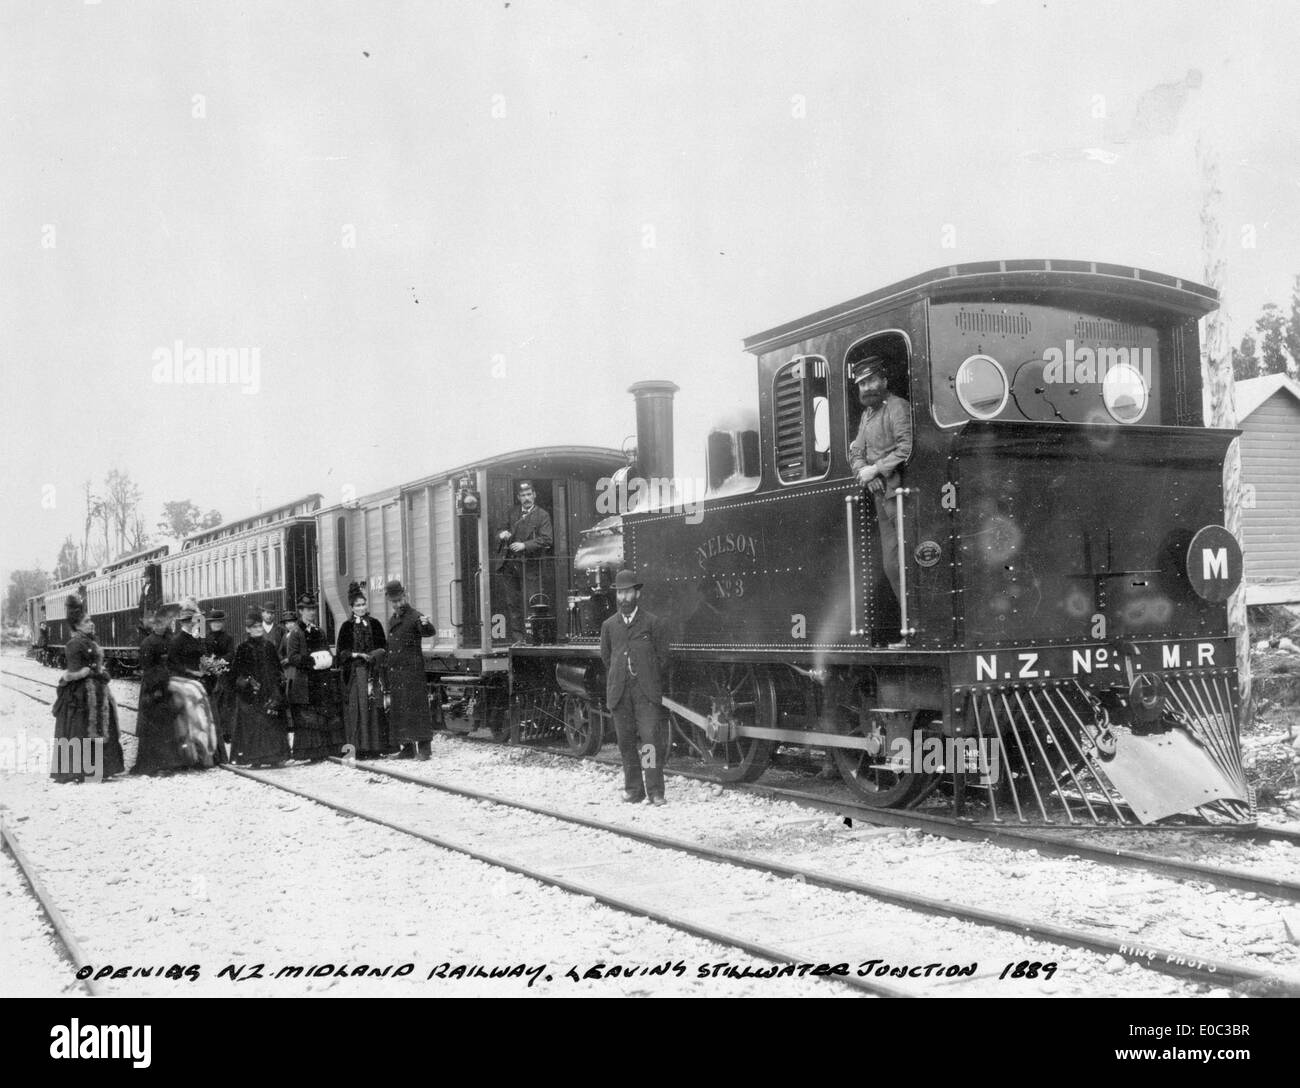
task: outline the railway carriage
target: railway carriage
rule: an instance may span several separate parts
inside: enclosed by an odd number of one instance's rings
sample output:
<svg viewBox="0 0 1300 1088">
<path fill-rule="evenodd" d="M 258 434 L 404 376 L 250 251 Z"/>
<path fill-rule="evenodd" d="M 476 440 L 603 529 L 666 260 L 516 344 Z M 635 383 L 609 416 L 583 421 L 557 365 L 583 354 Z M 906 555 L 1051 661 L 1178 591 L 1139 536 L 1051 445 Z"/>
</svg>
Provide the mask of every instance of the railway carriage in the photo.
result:
<svg viewBox="0 0 1300 1088">
<path fill-rule="evenodd" d="M 1028 260 L 961 265 L 935 270 L 753 336 L 744 345 L 757 359 L 759 428 L 710 436 L 709 493 L 693 517 L 671 499 L 627 512 L 574 558 L 580 574 L 599 582 L 603 553 L 624 561 L 644 579 L 646 607 L 671 619 L 675 633 L 667 702 L 678 746 L 730 779 L 757 779 L 780 744 L 828 749 L 849 786 L 870 804 L 905 805 L 944 785 L 960 811 L 973 784 L 995 815 L 1030 820 L 1155 820 L 1179 812 L 1238 819 L 1251 810 L 1238 747 L 1235 649 L 1224 604 L 1241 580 L 1241 552 L 1223 526 L 1222 466 L 1235 432 L 1203 427 L 1198 320 L 1217 306 L 1216 293 L 1204 286 L 1135 268 L 1086 262 Z M 890 389 L 910 404 L 915 443 L 893 503 L 899 516 L 899 597 L 885 579 L 876 511 L 849 466 L 849 448 L 860 418 L 852 367 L 869 354 L 884 357 Z M 609 602 L 565 641 L 514 650 L 518 721 L 563 717 L 574 749 L 595 750 L 607 715 L 594 637 Z M 642 471 L 672 478 L 671 389 L 667 382 L 636 386 Z"/>
<path fill-rule="evenodd" d="M 236 645 L 246 640 L 242 621 L 248 610 L 270 604 L 278 610 L 293 610 L 303 593 L 317 593 L 318 581 L 317 571 L 316 514 L 321 505 L 322 495 L 314 494 L 187 536 L 176 551 L 159 561 L 160 596 L 150 604 L 193 597 L 204 612 L 221 609 L 227 616 L 227 630 Z"/>
<path fill-rule="evenodd" d="M 49 627 L 47 661 L 62 666 L 68 636 L 65 614 L 66 596 L 75 592 L 85 600 L 108 666 L 113 672 L 128 672 L 137 667 L 144 615 L 164 602 L 193 597 L 204 611 L 220 609 L 227 613 L 229 631 L 237 645 L 245 638 L 241 620 L 248 608 L 270 602 L 277 609 L 292 608 L 302 593 L 316 590 L 315 513 L 322 497 L 316 494 L 189 536 L 175 549 L 163 545 L 121 557 L 98 568 L 62 579 L 29 607 L 33 616 L 42 615 Z"/>
<path fill-rule="evenodd" d="M 507 526 L 518 480 L 533 480 L 539 505 L 551 514 L 554 534 L 552 553 L 530 565 L 524 596 L 537 637 L 568 636 L 568 610 L 558 604 L 570 596 L 571 557 L 581 529 L 594 521 L 600 482 L 626 466 L 627 458 L 617 450 L 597 447 L 562 446 L 526 449 L 456 467 L 321 510 L 317 517 L 322 591 L 330 639 L 350 612 L 346 598 L 350 582 L 360 582 L 367 590 L 370 613 L 387 625 L 390 609 L 383 590 L 389 580 L 403 581 L 412 605 L 432 619 L 437 633 L 422 643 L 435 719 L 452 730 L 466 732 L 485 727 L 505 738 L 509 662 L 505 591 L 496 571 L 502 557 L 495 532 Z"/>
</svg>

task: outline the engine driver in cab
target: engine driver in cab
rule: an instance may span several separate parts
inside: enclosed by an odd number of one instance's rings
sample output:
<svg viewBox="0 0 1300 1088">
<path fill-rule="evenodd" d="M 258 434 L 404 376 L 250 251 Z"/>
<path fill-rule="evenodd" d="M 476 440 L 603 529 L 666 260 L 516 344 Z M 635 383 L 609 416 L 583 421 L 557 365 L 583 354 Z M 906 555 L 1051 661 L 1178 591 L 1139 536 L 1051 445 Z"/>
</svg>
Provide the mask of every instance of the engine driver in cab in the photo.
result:
<svg viewBox="0 0 1300 1088">
<path fill-rule="evenodd" d="M 875 506 L 885 573 L 896 600 L 899 595 L 899 548 L 894 494 L 901 485 L 899 470 L 911 457 L 913 440 L 910 404 L 889 391 L 885 359 L 879 355 L 868 355 L 855 364 L 853 374 L 863 412 L 856 437 L 850 446 L 850 462 L 858 481 L 871 495 Z M 891 644 L 890 648 L 902 648 L 906 642 Z"/>
</svg>

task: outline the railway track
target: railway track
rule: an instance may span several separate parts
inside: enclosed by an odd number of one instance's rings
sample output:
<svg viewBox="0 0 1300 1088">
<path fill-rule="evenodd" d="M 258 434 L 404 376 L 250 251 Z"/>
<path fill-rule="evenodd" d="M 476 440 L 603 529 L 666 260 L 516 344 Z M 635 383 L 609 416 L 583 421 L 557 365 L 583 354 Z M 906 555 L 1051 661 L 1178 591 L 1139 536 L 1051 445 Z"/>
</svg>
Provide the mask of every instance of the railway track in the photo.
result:
<svg viewBox="0 0 1300 1088">
<path fill-rule="evenodd" d="M 1171 949 L 1144 947 L 1139 955 L 1132 946 L 1104 934 L 1038 922 L 1004 913 L 908 893 L 811 869 L 627 827 L 394 770 L 336 760 L 354 770 L 499 808 L 512 810 L 719 865 L 756 872 L 810 886 L 861 897 L 926 916 L 956 920 L 1042 942 L 1130 959 L 1153 971 L 1200 983 L 1241 986 L 1256 992 L 1300 994 L 1300 980 L 1247 965 L 1199 958 Z M 258 772 L 226 766 L 228 772 L 295 795 L 339 813 L 371 822 L 574 894 L 589 897 L 615 909 L 663 923 L 681 931 L 736 948 L 778 964 L 817 962 L 800 950 L 747 937 L 676 914 L 670 910 L 484 850 L 473 843 L 426 831 L 380 813 L 309 790 L 284 779 L 296 769 L 278 772 Z M 872 978 L 836 975 L 828 980 L 878 995 L 898 996 L 908 991 Z M 57 917 L 57 907 L 37 893 L 48 916 Z M 74 943 L 68 952 L 75 963 L 86 962 Z M 66 923 L 59 922 L 55 929 L 66 933 Z"/>
<path fill-rule="evenodd" d="M 367 812 L 271 778 L 265 774 L 223 764 L 221 769 L 272 788 L 282 790 L 347 816 L 362 819 L 503 870 L 525 876 L 574 895 L 588 897 L 614 909 L 665 925 L 684 933 L 736 949 L 778 965 L 818 965 L 819 959 L 790 947 L 761 942 L 686 918 L 652 905 L 637 902 L 623 895 L 548 873 L 433 834 L 372 812 Z M 9 828 L 0 824 L 5 846 L 12 851 L 34 894 L 59 937 L 71 962 L 79 969 L 90 963 L 72 935 L 72 930 Z M 873 977 L 861 977 L 851 974 L 825 974 L 816 976 L 832 984 L 880 997 L 912 996 L 908 991 Z M 89 978 L 81 982 L 90 994 L 99 996 L 101 989 Z M 51 702 L 7 684 L 3 685 L 49 706 Z"/>
<path fill-rule="evenodd" d="M 755 783 L 725 783 L 706 773 L 668 767 L 665 775 L 714 783 L 752 795 L 788 801 L 807 808 L 874 825 L 915 830 L 960 841 L 981 842 L 1059 857 L 1077 857 L 1118 868 L 1139 869 L 1175 879 L 1205 881 L 1218 887 L 1300 901 L 1300 883 L 1219 866 L 1115 846 L 1093 844 L 1080 839 L 1067 827 L 1056 827 L 1050 832 L 1015 826 L 975 822 L 909 810 L 875 808 L 847 800 L 831 799 L 792 789 Z M 1088 835 L 1185 834 L 1199 836 L 1223 835 L 1230 839 L 1266 845 L 1276 841 L 1300 847 L 1300 832 L 1278 827 L 1181 826 L 1088 828 L 1079 832 Z M 580 761 L 587 758 L 609 766 L 620 766 L 618 759 L 610 757 L 579 757 L 558 749 L 523 745 L 515 750 Z M 449 733 L 455 740 L 478 744 L 496 744 L 485 738 Z"/>
<path fill-rule="evenodd" d="M 1088 931 L 1038 922 L 1019 916 L 922 896 L 799 866 L 625 826 L 400 771 L 335 758 L 334 762 L 363 773 L 375 774 L 479 802 L 516 809 L 540 817 L 589 828 L 712 861 L 838 891 L 860 895 L 927 914 L 956 919 L 1108 955 L 1132 955 L 1131 943 Z M 1249 983 L 1278 988 L 1280 992 L 1300 994 L 1300 978 L 1285 979 L 1275 973 L 1244 965 L 1202 960 L 1199 965 L 1185 963 L 1186 954 L 1172 950 L 1146 947 L 1144 963 L 1155 971 L 1205 981 L 1232 979 L 1235 984 Z"/>
<path fill-rule="evenodd" d="M 90 965 L 69 924 L 40 878 L 13 830 L 4 819 L 0 816 L 0 841 L 13 858 L 24 878 L 26 884 L 54 932 L 65 957 L 78 971 Z M 101 996 L 102 988 L 89 976 L 78 980 L 80 986 L 91 996 Z"/>
<path fill-rule="evenodd" d="M 807 808 L 874 825 L 915 830 L 956 841 L 979 842 L 1061 858 L 1075 857 L 1116 868 L 1144 871 L 1182 881 L 1202 881 L 1220 888 L 1262 895 L 1300 903 L 1300 882 L 1264 875 L 1246 870 L 1087 841 L 1064 826 L 1049 831 L 956 819 L 910 810 L 880 809 L 845 800 L 831 799 L 788 788 L 752 783 L 722 783 L 712 776 L 689 770 L 667 768 L 666 775 L 711 782 L 754 795 L 791 802 Z M 1230 839 L 1264 845 L 1279 842 L 1300 847 L 1300 831 L 1262 827 L 1191 826 L 1180 825 L 1165 827 L 1087 829 L 1080 834 L 1092 836 L 1104 831 L 1111 835 L 1180 834 L 1203 836 L 1222 835 Z M 555 748 L 517 745 L 516 750 L 575 760 L 582 758 Z M 467 743 L 494 744 L 498 742 L 456 733 L 444 735 Z M 24 674 L 6 673 L 51 688 L 57 685 Z M 597 756 L 595 761 L 616 766 L 618 760 Z M 118 702 L 120 708 L 135 711 L 134 705 Z"/>
</svg>

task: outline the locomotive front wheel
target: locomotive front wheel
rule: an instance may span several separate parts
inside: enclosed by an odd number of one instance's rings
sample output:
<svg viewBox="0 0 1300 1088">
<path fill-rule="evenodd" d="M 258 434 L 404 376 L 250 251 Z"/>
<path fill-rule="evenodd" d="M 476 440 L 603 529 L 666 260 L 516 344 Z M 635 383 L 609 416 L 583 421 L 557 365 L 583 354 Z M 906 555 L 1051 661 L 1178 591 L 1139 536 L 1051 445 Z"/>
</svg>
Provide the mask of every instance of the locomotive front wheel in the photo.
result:
<svg viewBox="0 0 1300 1088">
<path fill-rule="evenodd" d="M 776 728 L 777 708 L 775 686 L 770 677 L 749 665 L 729 665 L 712 670 L 702 683 L 694 685 L 686 704 L 703 716 L 715 715 L 737 725 Z M 670 712 L 671 740 L 682 744 L 687 754 L 704 762 L 709 772 L 724 782 L 751 782 L 760 778 L 770 762 L 775 746 L 773 741 L 749 737 L 737 737 L 731 740 L 710 740 L 702 728 Z"/>
<path fill-rule="evenodd" d="M 603 726 L 599 716 L 593 713 L 589 702 L 569 693 L 565 698 L 563 710 L 564 728 L 569 752 L 575 756 L 587 757 L 595 755 L 599 750 L 603 742 Z"/>
<path fill-rule="evenodd" d="M 874 742 L 874 749 L 832 747 L 832 756 L 842 779 L 859 800 L 870 806 L 884 808 L 901 807 L 914 799 L 930 784 L 935 775 L 909 769 L 898 769 L 890 765 L 890 746 L 886 735 L 869 713 L 870 702 L 864 695 L 854 705 L 842 704 L 836 719 L 837 731 L 844 735 L 866 738 Z"/>
</svg>

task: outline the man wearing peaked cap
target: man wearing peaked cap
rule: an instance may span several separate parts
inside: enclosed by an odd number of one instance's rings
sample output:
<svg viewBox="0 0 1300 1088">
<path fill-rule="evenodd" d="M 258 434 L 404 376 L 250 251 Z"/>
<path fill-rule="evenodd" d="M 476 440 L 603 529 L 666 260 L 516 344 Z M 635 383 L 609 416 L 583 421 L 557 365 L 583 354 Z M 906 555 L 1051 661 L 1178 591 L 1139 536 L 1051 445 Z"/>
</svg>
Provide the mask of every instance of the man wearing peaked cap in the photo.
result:
<svg viewBox="0 0 1300 1088">
<path fill-rule="evenodd" d="M 868 354 L 854 365 L 853 374 L 863 412 L 856 437 L 850 446 L 850 464 L 856 474 L 858 483 L 866 488 L 875 506 L 885 575 L 897 601 L 900 589 L 898 532 L 895 495 L 901 484 L 900 470 L 911 457 L 913 441 L 910 403 L 889 391 L 886 361 L 881 355 Z"/>
<path fill-rule="evenodd" d="M 624 801 L 635 804 L 647 798 L 655 805 L 665 804 L 664 765 L 667 754 L 668 733 L 661 706 L 662 692 L 661 674 L 667 662 L 669 641 L 665 622 L 639 605 L 642 583 L 632 571 L 622 570 L 616 577 L 614 588 L 619 610 L 605 621 L 601 630 L 601 654 L 607 677 L 606 704 L 613 713 L 624 776 Z"/>
</svg>

